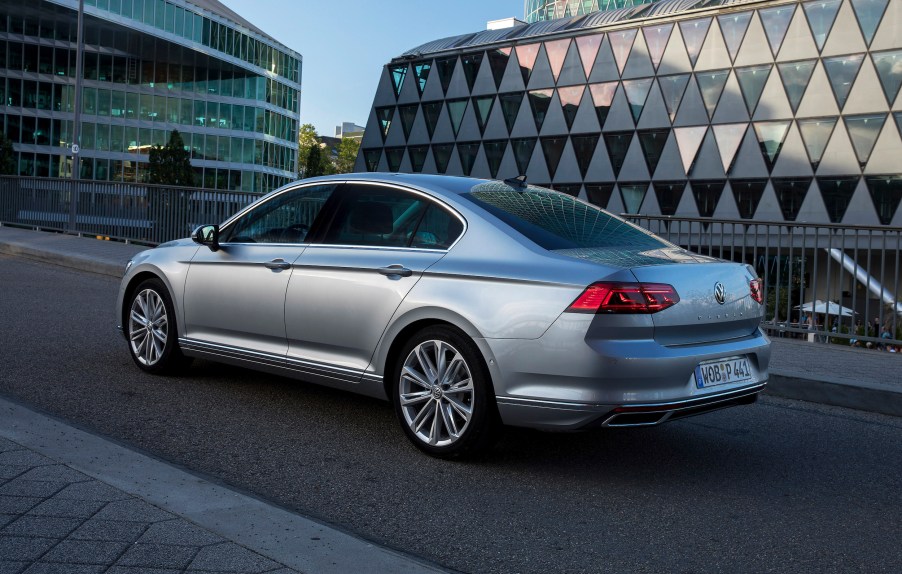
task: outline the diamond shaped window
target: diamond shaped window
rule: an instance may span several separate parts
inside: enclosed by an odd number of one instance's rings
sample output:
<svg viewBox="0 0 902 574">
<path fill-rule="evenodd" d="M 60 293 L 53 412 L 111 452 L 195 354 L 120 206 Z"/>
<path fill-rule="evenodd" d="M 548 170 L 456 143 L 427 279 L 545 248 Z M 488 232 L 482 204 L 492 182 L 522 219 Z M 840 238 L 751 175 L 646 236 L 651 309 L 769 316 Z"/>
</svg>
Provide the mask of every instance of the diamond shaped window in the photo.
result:
<svg viewBox="0 0 902 574">
<path fill-rule="evenodd" d="M 391 66 L 389 69 L 391 79 L 396 98 L 400 95 L 400 91 L 402 90 L 405 79 L 408 72 L 409 65 L 406 63 L 401 65 Z"/>
<path fill-rule="evenodd" d="M 783 85 L 787 93 L 793 113 L 796 113 L 807 88 L 810 79 L 817 62 L 817 60 L 809 60 L 807 61 L 800 61 L 777 64 Z"/>
<path fill-rule="evenodd" d="M 678 207 L 686 186 L 686 181 L 659 181 L 652 184 L 657 198 L 660 210 L 662 215 L 669 216 L 674 215 Z"/>
<path fill-rule="evenodd" d="M 796 8 L 796 4 L 791 4 L 765 9 L 759 10 L 758 13 L 761 20 L 773 55 L 776 57 L 781 47 Z"/>
<path fill-rule="evenodd" d="M 374 172 L 378 170 L 379 162 L 382 156 L 382 148 L 376 148 L 374 149 L 365 149 L 363 150 L 367 171 Z"/>
<path fill-rule="evenodd" d="M 510 58 L 512 48 L 509 47 L 505 48 L 495 49 L 487 51 L 489 63 L 495 83 L 496 89 L 500 88 L 506 68 Z"/>
<path fill-rule="evenodd" d="M 405 135 L 405 139 L 409 139 L 411 130 L 416 117 L 419 106 L 418 104 L 407 105 L 399 106 L 398 110 L 400 117 L 403 130 Z"/>
<path fill-rule="evenodd" d="M 441 113 L 443 102 L 439 100 L 440 101 L 423 102 L 421 106 L 423 111 L 423 114 L 430 140 L 433 136 Z"/>
<path fill-rule="evenodd" d="M 886 10 L 889 0 L 851 0 L 851 2 L 858 24 L 868 46 L 870 46 L 880 22 Z"/>
<path fill-rule="evenodd" d="M 902 176 L 873 176 L 865 178 L 866 183 L 879 218 L 883 225 L 890 225 L 902 199 Z"/>
<path fill-rule="evenodd" d="M 842 2 L 841 0 L 817 0 L 803 4 L 804 11 L 808 20 L 810 28 L 812 32 L 819 51 L 823 49 L 825 43 L 828 35 L 834 24 L 837 14 Z"/>
<path fill-rule="evenodd" d="M 444 143 L 442 144 L 433 144 L 432 149 L 437 171 L 440 175 L 446 173 L 454 146 L 454 143 Z"/>
<path fill-rule="evenodd" d="M 840 108 L 844 106 L 859 71 L 864 58 L 864 54 L 842 56 L 823 59 L 823 64 L 825 68 L 837 102 Z"/>
<path fill-rule="evenodd" d="M 408 153 L 411 164 L 412 170 L 415 173 L 421 173 L 423 169 L 429 149 L 429 146 L 425 145 L 423 146 L 414 146 L 408 147 Z"/>
<path fill-rule="evenodd" d="M 692 66 L 694 67 L 697 61 L 702 46 L 711 24 L 711 18 L 707 18 L 680 22 L 680 28 L 683 38 Z"/>
<path fill-rule="evenodd" d="M 712 118 L 714 114 L 725 85 L 729 76 L 730 70 L 719 70 L 715 71 L 707 71 L 696 74 L 696 78 L 709 118 Z"/>
<path fill-rule="evenodd" d="M 871 56 L 883 88 L 884 93 L 890 106 L 894 104 L 902 84 L 902 50 L 896 50 L 897 51 L 871 53 Z"/>
<path fill-rule="evenodd" d="M 489 118 L 494 103 L 495 97 L 491 95 L 486 96 L 479 96 L 473 97 L 473 102 L 476 113 L 477 122 L 480 130 L 480 134 L 483 134 Z"/>
<path fill-rule="evenodd" d="M 426 62 L 422 62 L 414 65 L 414 73 L 417 80 L 417 85 L 420 97 L 422 95 L 428 79 L 431 68 L 431 63 Z"/>
<path fill-rule="evenodd" d="M 541 137 L 540 139 L 550 177 L 553 179 L 559 164 L 567 140 L 567 136 L 553 136 L 549 137 Z"/>
<path fill-rule="evenodd" d="M 790 121 L 775 121 L 771 122 L 756 122 L 753 124 L 759 143 L 762 154 L 769 171 L 772 170 L 777 161 L 791 123 Z"/>
<path fill-rule="evenodd" d="M 828 213 L 831 223 L 841 223 L 860 180 L 859 176 L 848 177 L 832 178 L 820 177 L 816 178 L 821 195 Z"/>
<path fill-rule="evenodd" d="M 527 169 L 538 138 L 526 138 L 512 139 L 511 144 L 519 174 L 525 174 Z"/>
<path fill-rule="evenodd" d="M 700 217 L 712 217 L 719 201 L 726 183 L 726 180 L 713 180 L 709 181 L 692 181 L 691 185 L 693 194 Z"/>
<path fill-rule="evenodd" d="M 466 111 L 469 101 L 468 97 L 459 99 L 447 100 L 448 111 L 455 137 L 458 135 L 464 115 Z"/>
<path fill-rule="evenodd" d="M 480 142 L 468 142 L 464 143 L 458 143 L 457 148 L 463 172 L 467 177 L 471 174 L 473 166 L 478 155 L 480 144 Z"/>
<path fill-rule="evenodd" d="M 592 96 L 593 102 L 599 122 L 600 127 L 603 129 L 609 111 L 615 94 L 618 82 L 617 81 L 589 85 L 589 89 Z"/>
<path fill-rule="evenodd" d="M 750 116 L 753 116 L 772 68 L 771 64 L 766 65 L 738 68 L 735 70 L 740 87 Z"/>
<path fill-rule="evenodd" d="M 505 152 L 508 144 L 508 140 L 483 141 L 483 147 L 485 151 L 490 173 L 492 178 L 496 178 Z"/>
<path fill-rule="evenodd" d="M 622 82 L 634 121 L 638 123 L 643 111 L 653 81 L 650 77 L 645 79 L 625 80 Z"/>
<path fill-rule="evenodd" d="M 752 219 L 754 215 L 767 184 L 767 179 L 757 179 L 735 180 L 730 180 L 730 184 L 738 210 L 742 219 Z"/>
<path fill-rule="evenodd" d="M 604 139 L 606 147 L 615 176 L 619 176 L 619 174 L 624 162 L 634 135 L 634 131 L 626 131 L 624 132 L 613 132 L 604 134 Z"/>
<path fill-rule="evenodd" d="M 446 94 L 450 85 L 457 62 L 457 56 L 453 57 L 436 59 L 435 62 L 443 92 L 443 94 Z"/>
<path fill-rule="evenodd" d="M 582 177 L 585 178 L 587 172 L 591 162 L 599 140 L 600 134 L 587 134 L 585 135 L 575 135 L 571 136 L 571 141 Z"/>
<path fill-rule="evenodd" d="M 554 91 L 553 89 L 545 89 L 541 90 L 536 90 L 528 92 L 528 98 L 536 126 L 537 131 L 540 131 L 545 119 Z"/>
<path fill-rule="evenodd" d="M 846 116 L 843 118 L 861 167 L 864 168 L 868 161 L 877 139 L 884 124 L 886 119 L 886 114 L 872 114 L 864 115 Z"/>
<path fill-rule="evenodd" d="M 824 152 L 831 137 L 838 119 L 834 117 L 832 118 L 798 119 L 797 123 L 811 163 L 812 169 L 816 171 L 823 156 Z"/>
<path fill-rule="evenodd" d="M 773 178 L 772 184 L 780 206 L 783 216 L 786 221 L 795 221 L 809 189 L 813 178 L 808 177 L 806 178 Z"/>
</svg>

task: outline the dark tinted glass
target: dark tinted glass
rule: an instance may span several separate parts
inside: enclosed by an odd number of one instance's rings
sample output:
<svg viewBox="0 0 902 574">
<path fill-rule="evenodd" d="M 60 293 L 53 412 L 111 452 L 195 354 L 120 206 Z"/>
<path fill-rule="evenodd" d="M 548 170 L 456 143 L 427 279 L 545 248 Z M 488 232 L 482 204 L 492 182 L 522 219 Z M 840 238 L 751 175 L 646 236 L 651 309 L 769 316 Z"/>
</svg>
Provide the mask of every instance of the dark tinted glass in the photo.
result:
<svg viewBox="0 0 902 574">
<path fill-rule="evenodd" d="M 327 244 L 402 247 L 408 246 L 428 204 L 425 198 L 396 189 L 370 185 L 349 185 L 343 190 L 341 200 L 329 225 L 322 242 Z"/>
<path fill-rule="evenodd" d="M 550 250 L 584 249 L 622 247 L 656 249 L 670 246 L 647 232 L 596 207 L 564 194 L 530 186 L 521 192 L 501 183 L 490 183 L 477 186 L 469 193 L 462 196 L 481 207 L 541 247 Z"/>
<path fill-rule="evenodd" d="M 463 225 L 459 219 L 444 209 L 435 204 L 430 204 L 416 229 L 411 242 L 410 247 L 433 249 L 447 249 L 460 235 L 463 231 Z"/>
<path fill-rule="evenodd" d="M 286 192 L 256 207 L 243 215 L 231 225 L 222 231 L 220 242 L 228 243 L 303 243 L 317 216 L 325 203 L 337 186 L 336 184 L 310 186 Z"/>
</svg>

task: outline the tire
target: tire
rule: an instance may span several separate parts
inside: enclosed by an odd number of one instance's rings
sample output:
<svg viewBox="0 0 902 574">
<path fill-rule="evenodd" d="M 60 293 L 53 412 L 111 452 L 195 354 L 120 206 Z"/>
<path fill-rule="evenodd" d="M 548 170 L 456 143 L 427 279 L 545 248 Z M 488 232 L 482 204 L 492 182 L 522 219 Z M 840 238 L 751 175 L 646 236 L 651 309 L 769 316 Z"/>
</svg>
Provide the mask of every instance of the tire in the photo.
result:
<svg viewBox="0 0 902 574">
<path fill-rule="evenodd" d="M 416 447 L 430 455 L 442 458 L 460 458 L 480 453 L 494 445 L 500 433 L 501 427 L 490 376 L 480 352 L 473 341 L 456 329 L 443 326 L 433 326 L 416 333 L 403 347 L 391 375 L 391 398 L 403 430 Z"/>
<path fill-rule="evenodd" d="M 124 321 L 130 355 L 138 367 L 147 372 L 155 374 L 173 374 L 186 366 L 190 361 L 182 353 L 178 345 L 178 339 L 174 308 L 168 291 L 159 279 L 148 279 L 139 284 L 131 293 Z"/>
</svg>

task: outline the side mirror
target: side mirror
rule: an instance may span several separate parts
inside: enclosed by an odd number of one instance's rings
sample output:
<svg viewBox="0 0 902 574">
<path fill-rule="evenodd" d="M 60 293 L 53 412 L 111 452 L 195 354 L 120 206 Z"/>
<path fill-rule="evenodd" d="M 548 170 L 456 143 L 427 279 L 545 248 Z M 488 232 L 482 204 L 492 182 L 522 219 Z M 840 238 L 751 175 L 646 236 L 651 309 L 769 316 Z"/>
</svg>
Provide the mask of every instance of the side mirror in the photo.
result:
<svg viewBox="0 0 902 574">
<path fill-rule="evenodd" d="M 194 242 L 208 247 L 212 251 L 218 251 L 220 247 L 219 242 L 219 229 L 218 225 L 202 225 L 193 232 L 191 237 Z"/>
</svg>

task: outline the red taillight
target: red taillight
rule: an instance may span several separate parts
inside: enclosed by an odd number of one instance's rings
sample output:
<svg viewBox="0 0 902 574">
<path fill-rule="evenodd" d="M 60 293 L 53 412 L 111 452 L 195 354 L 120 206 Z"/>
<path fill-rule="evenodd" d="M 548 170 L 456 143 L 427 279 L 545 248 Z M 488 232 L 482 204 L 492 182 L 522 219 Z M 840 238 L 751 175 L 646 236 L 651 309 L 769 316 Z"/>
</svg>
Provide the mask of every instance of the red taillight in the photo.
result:
<svg viewBox="0 0 902 574">
<path fill-rule="evenodd" d="M 636 313 L 647 314 L 659 312 L 679 302 L 679 296 L 676 291 L 671 285 L 646 283 L 618 283 L 600 282 L 591 285 L 567 308 L 566 312 L 587 313 Z"/>
<path fill-rule="evenodd" d="M 751 298 L 759 304 L 763 304 L 763 281 L 761 278 L 757 278 L 750 281 L 750 292 Z"/>
</svg>

